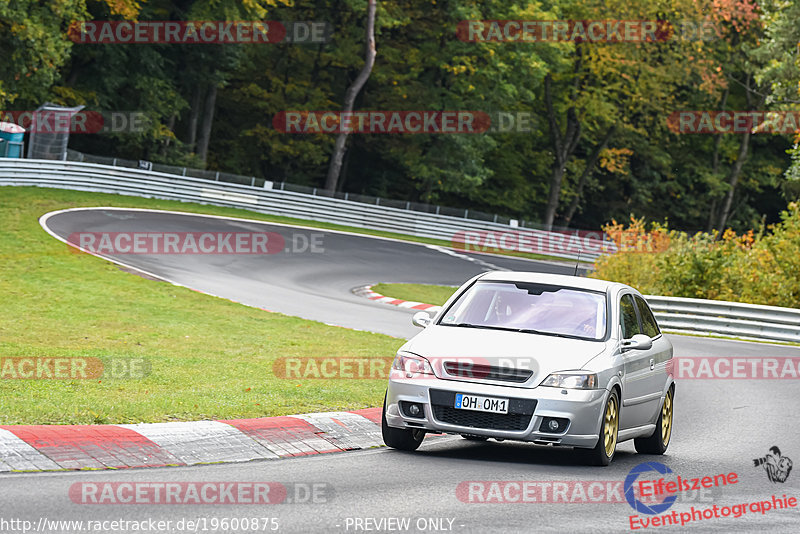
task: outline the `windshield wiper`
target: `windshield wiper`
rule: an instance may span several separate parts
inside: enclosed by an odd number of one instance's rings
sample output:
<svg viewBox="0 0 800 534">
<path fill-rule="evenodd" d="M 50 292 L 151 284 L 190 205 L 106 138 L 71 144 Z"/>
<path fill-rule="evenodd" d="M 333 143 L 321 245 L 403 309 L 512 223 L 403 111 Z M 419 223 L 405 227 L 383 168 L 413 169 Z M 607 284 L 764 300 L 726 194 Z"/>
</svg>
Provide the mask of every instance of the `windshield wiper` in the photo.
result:
<svg viewBox="0 0 800 534">
<path fill-rule="evenodd" d="M 590 338 L 585 338 L 578 336 L 564 334 L 552 332 L 535 330 L 536 329 L 527 329 L 524 328 L 520 329 L 515 330 L 522 333 L 528 333 L 548 336 L 564 338 L 571 339 L 581 339 L 585 340 Z"/>
<path fill-rule="evenodd" d="M 469 323 L 458 323 L 456 324 L 449 324 L 446 326 L 453 326 L 469 328 L 485 329 L 500 330 L 512 331 L 516 332 L 519 329 L 499 326 L 482 325 Z"/>
</svg>

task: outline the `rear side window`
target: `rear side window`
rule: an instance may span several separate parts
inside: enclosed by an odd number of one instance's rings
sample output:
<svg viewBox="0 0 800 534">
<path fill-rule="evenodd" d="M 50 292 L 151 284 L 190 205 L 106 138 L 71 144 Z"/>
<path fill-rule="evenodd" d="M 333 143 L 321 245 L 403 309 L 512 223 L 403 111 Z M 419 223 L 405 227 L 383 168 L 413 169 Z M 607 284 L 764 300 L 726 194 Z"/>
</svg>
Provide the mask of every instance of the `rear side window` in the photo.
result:
<svg viewBox="0 0 800 534">
<path fill-rule="evenodd" d="M 642 324 L 644 332 L 648 337 L 653 338 L 659 335 L 660 331 L 656 321 L 648 305 L 644 299 L 636 295 L 635 299 L 642 319 Z"/>
<path fill-rule="evenodd" d="M 634 335 L 641 333 L 636 313 L 634 301 L 630 294 L 626 294 L 621 298 L 620 305 L 620 324 L 622 327 L 622 333 L 623 339 L 629 339 Z"/>
</svg>

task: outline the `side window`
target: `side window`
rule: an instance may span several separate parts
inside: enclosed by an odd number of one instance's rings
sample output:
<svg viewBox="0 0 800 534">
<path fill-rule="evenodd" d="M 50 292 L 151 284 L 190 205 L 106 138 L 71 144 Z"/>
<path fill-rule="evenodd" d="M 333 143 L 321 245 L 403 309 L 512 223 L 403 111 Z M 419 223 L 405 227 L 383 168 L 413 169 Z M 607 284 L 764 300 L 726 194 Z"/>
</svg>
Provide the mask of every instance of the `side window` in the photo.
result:
<svg viewBox="0 0 800 534">
<path fill-rule="evenodd" d="M 635 299 L 642 319 L 642 324 L 644 332 L 648 337 L 653 338 L 659 335 L 660 331 L 656 321 L 648 305 L 644 299 L 636 295 Z"/>
<path fill-rule="evenodd" d="M 620 323 L 622 327 L 622 334 L 624 339 L 629 339 L 634 335 L 641 333 L 638 322 L 633 298 L 631 294 L 626 294 L 621 298 L 620 305 Z"/>
</svg>

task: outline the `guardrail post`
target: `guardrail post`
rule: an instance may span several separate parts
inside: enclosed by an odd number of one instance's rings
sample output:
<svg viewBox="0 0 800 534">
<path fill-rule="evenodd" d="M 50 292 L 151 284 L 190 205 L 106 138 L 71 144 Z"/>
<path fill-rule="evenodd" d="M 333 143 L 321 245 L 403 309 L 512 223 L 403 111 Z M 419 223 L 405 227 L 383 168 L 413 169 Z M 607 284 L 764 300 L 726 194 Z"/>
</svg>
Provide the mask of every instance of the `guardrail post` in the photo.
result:
<svg viewBox="0 0 800 534">
<path fill-rule="evenodd" d="M 379 205 L 380 197 L 376 197 L 376 201 L 375 204 L 378 205 Z"/>
<path fill-rule="evenodd" d="M 497 223 L 498 217 L 498 215 L 496 214 L 494 214 L 493 222 L 496 223 Z"/>
<path fill-rule="evenodd" d="M 182 176 L 186 176 L 186 168 L 185 166 L 182 170 Z"/>
<path fill-rule="evenodd" d="M 465 209 L 464 216 L 465 219 L 468 218 L 468 209 Z"/>
<path fill-rule="evenodd" d="M 219 181 L 219 171 L 217 171 L 215 175 L 215 181 Z"/>
<path fill-rule="evenodd" d="M 437 205 L 436 206 L 435 214 L 438 215 L 439 215 L 440 211 L 440 207 L 441 206 Z"/>
<path fill-rule="evenodd" d="M 112 166 L 116 166 L 117 160 L 117 158 L 114 158 L 112 164 Z"/>
<path fill-rule="evenodd" d="M 251 187 L 254 187 L 255 185 L 255 177 L 251 177 Z"/>
<path fill-rule="evenodd" d="M 349 198 L 349 193 L 347 192 L 345 192 L 344 200 L 348 200 Z"/>
<path fill-rule="evenodd" d="M 316 197 L 317 189 L 315 186 L 312 191 L 312 195 Z"/>
<path fill-rule="evenodd" d="M 410 201 L 407 201 L 406 204 L 406 208 L 404 209 L 409 210 L 410 210 Z"/>
</svg>

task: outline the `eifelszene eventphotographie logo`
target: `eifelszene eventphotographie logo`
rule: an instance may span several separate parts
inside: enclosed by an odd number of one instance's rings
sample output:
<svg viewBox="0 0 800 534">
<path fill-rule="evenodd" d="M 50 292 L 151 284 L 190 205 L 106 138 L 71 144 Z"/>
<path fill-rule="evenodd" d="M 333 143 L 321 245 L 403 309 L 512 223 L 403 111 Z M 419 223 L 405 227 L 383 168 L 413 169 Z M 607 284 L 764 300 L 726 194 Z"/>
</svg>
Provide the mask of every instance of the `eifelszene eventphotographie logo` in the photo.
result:
<svg viewBox="0 0 800 534">
<path fill-rule="evenodd" d="M 663 476 L 672 473 L 671 469 L 662 463 L 656 462 L 645 462 L 634 467 L 629 473 L 624 482 L 624 494 L 629 505 L 638 512 L 653 515 L 659 514 L 670 508 L 677 499 L 675 494 L 667 496 L 660 503 L 643 503 L 637 496 L 635 491 L 636 487 L 636 482 L 641 474 L 653 471 Z"/>
</svg>

